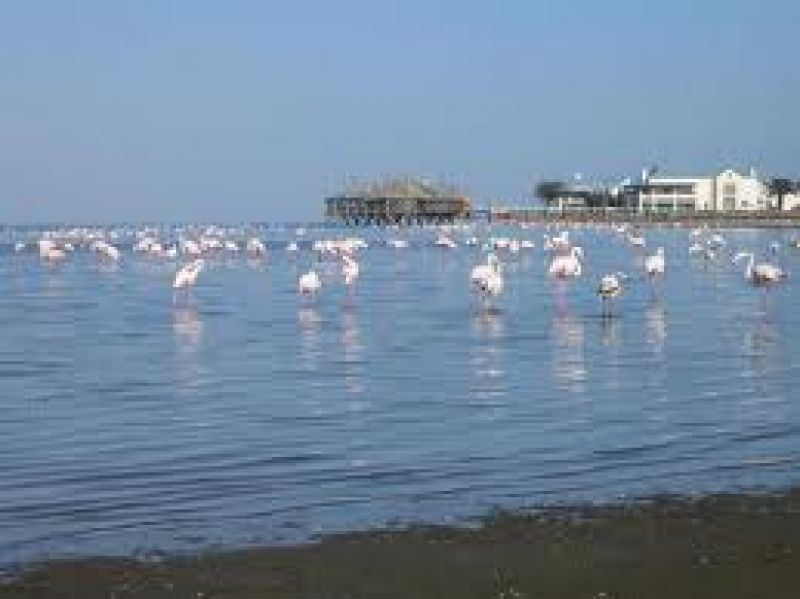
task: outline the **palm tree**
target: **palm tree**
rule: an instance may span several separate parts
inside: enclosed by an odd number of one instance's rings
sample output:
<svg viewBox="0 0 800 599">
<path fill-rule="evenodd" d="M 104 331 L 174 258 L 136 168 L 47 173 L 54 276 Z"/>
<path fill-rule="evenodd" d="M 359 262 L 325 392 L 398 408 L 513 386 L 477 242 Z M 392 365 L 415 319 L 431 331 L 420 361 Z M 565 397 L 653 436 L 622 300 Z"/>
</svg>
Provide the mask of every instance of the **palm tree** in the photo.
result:
<svg viewBox="0 0 800 599">
<path fill-rule="evenodd" d="M 778 197 L 778 210 L 782 211 L 784 206 L 784 197 L 789 194 L 794 190 L 794 185 L 791 180 L 784 178 L 773 178 L 769 184 L 769 195 Z"/>
</svg>

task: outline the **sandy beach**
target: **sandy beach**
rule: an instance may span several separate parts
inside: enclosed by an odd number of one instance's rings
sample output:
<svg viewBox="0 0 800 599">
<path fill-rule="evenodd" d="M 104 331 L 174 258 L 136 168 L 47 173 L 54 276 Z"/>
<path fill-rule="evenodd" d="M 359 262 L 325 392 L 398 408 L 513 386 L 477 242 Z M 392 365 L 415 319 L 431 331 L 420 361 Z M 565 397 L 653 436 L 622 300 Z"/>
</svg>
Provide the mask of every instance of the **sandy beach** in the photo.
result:
<svg viewBox="0 0 800 599">
<path fill-rule="evenodd" d="M 0 587 L 0 597 L 12 599 L 98 598 L 287 598 L 291 597 L 570 598 L 676 597 L 731 598 L 796 597 L 800 584 L 800 488 L 778 495 L 716 495 L 700 499 L 658 498 L 625 505 L 550 508 L 525 514 L 496 513 L 476 527 L 419 526 L 400 530 L 366 532 L 332 536 L 310 544 L 290 547 L 265 547 L 145 562 L 101 558 L 47 563 L 22 572 Z"/>
</svg>

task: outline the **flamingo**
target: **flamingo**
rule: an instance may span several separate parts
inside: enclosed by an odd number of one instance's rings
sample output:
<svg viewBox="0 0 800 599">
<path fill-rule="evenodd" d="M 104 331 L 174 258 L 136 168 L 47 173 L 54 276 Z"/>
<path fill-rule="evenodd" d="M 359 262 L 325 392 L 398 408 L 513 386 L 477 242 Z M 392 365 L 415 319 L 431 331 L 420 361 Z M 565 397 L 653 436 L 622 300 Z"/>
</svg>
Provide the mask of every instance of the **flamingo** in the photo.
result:
<svg viewBox="0 0 800 599">
<path fill-rule="evenodd" d="M 665 256 L 663 247 L 658 247 L 655 254 L 651 255 L 646 258 L 644 266 L 646 274 L 652 279 L 656 277 L 663 276 L 665 272 Z"/>
<path fill-rule="evenodd" d="M 734 258 L 734 264 L 745 258 L 749 260 L 744 273 L 744 278 L 756 286 L 765 286 L 781 282 L 788 278 L 788 274 L 784 270 L 777 266 L 768 262 L 762 262 L 756 263 L 753 253 L 749 252 L 740 252 Z"/>
<path fill-rule="evenodd" d="M 100 254 L 100 258 L 115 262 L 119 260 L 121 256 L 120 252 L 118 248 L 102 240 L 94 243 L 93 245 L 93 249 Z"/>
<path fill-rule="evenodd" d="M 38 245 L 40 258 L 48 262 L 58 262 L 66 258 L 66 253 L 65 249 L 59 248 L 55 242 L 50 239 L 46 238 L 39 240 Z"/>
<path fill-rule="evenodd" d="M 559 250 L 569 250 L 570 246 L 569 231 L 565 230 L 561 231 L 559 235 L 552 238 L 551 243 L 554 249 Z"/>
<path fill-rule="evenodd" d="M 360 270 L 358 262 L 348 254 L 344 253 L 342 256 L 344 263 L 342 267 L 342 272 L 344 279 L 346 285 L 351 285 L 358 278 Z"/>
<path fill-rule="evenodd" d="M 199 258 L 203 252 L 200 244 L 190 239 L 186 239 L 182 241 L 182 249 L 183 253 L 193 258 Z M 154 242 L 151 246 L 151 251 L 155 254 L 160 254 L 163 250 L 160 244 Z"/>
<path fill-rule="evenodd" d="M 628 240 L 631 246 L 638 248 L 643 248 L 646 244 L 644 236 L 640 233 L 632 233 L 628 235 Z"/>
<path fill-rule="evenodd" d="M 199 274 L 203 269 L 205 264 L 203 259 L 198 258 L 193 260 L 177 271 L 173 281 L 173 289 L 176 290 L 187 289 L 195 285 Z"/>
<path fill-rule="evenodd" d="M 724 248 L 727 244 L 725 239 L 721 234 L 717 233 L 712 235 L 708 243 L 715 249 L 719 249 Z"/>
<path fill-rule="evenodd" d="M 472 269 L 470 278 L 471 282 L 475 289 L 481 292 L 487 297 L 497 297 L 502 293 L 504 285 L 502 273 L 502 266 L 494 253 L 488 253 L 486 263 L 477 265 Z"/>
<path fill-rule="evenodd" d="M 544 235 L 543 248 L 547 251 L 555 250 L 556 251 L 565 251 L 570 250 L 569 231 L 564 230 L 557 236 Z"/>
<path fill-rule="evenodd" d="M 254 257 L 259 257 L 266 256 L 266 247 L 264 243 L 259 239 L 254 237 L 254 238 L 249 239 L 246 245 L 246 249 L 247 253 Z"/>
<path fill-rule="evenodd" d="M 453 249 L 457 247 L 457 245 L 453 239 L 446 234 L 442 233 L 437 238 L 435 242 L 436 246 L 445 248 L 449 249 Z"/>
<path fill-rule="evenodd" d="M 299 277 L 298 282 L 298 292 L 302 295 L 308 295 L 312 296 L 319 292 L 322 285 L 321 280 L 316 271 L 312 269 Z"/>
<path fill-rule="evenodd" d="M 568 254 L 556 256 L 552 261 L 548 270 L 549 275 L 561 278 L 575 278 L 580 277 L 582 270 L 581 260 L 583 259 L 584 255 L 581 247 L 577 246 L 571 248 Z"/>
</svg>

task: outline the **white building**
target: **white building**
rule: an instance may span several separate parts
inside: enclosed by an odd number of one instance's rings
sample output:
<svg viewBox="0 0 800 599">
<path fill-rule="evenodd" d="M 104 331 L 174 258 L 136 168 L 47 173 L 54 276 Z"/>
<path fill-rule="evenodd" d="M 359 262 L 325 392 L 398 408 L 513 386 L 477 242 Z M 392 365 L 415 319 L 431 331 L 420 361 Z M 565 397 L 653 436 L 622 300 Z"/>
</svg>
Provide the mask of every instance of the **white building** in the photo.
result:
<svg viewBox="0 0 800 599">
<path fill-rule="evenodd" d="M 800 210 L 800 191 L 795 191 L 797 192 L 790 193 L 784 196 L 783 201 L 783 210 Z M 776 209 L 778 206 L 778 202 L 777 198 L 771 197 L 770 199 Z"/>
<path fill-rule="evenodd" d="M 785 194 L 783 197 L 783 211 L 800 211 L 800 191 L 796 191 Z M 778 210 L 779 206 L 779 199 L 777 195 L 770 195 L 768 198 L 768 205 L 770 209 Z"/>
<path fill-rule="evenodd" d="M 743 175 L 733 170 L 729 169 L 715 175 L 695 177 L 655 177 L 644 171 L 641 184 L 628 186 L 625 191 L 628 205 L 642 211 L 731 211 L 765 210 L 769 206 L 767 186 L 759 180 L 754 171 L 747 175 Z"/>
</svg>

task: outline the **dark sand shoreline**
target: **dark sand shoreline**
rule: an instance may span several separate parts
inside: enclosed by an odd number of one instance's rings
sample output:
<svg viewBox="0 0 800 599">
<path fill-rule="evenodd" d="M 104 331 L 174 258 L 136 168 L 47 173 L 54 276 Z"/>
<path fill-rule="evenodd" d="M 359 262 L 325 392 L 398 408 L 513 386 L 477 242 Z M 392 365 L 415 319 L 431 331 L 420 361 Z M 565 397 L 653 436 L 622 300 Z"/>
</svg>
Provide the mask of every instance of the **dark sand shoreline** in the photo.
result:
<svg viewBox="0 0 800 599">
<path fill-rule="evenodd" d="M 719 494 L 700 498 L 660 497 L 623 505 L 554 507 L 531 513 L 494 513 L 478 527 L 425 526 L 334 535 L 304 545 L 255 548 L 167 558 L 156 563 L 114 558 L 92 558 L 49 562 L 34 566 L 0 585 L 0 598 L 83 598 L 286 598 L 290 597 L 477 598 L 689 598 L 800 598 L 800 487 L 778 494 Z"/>
</svg>

